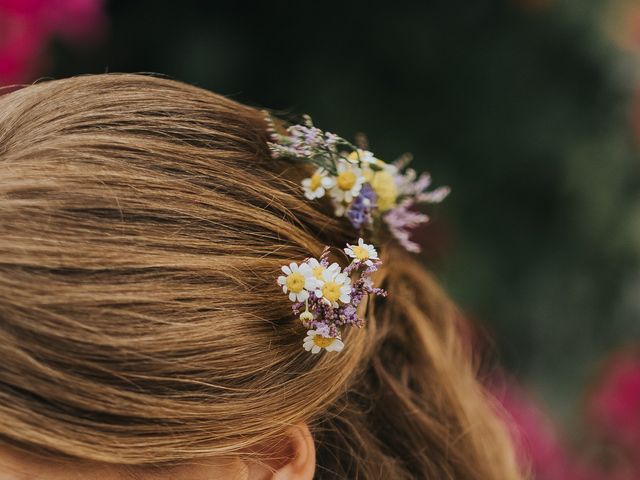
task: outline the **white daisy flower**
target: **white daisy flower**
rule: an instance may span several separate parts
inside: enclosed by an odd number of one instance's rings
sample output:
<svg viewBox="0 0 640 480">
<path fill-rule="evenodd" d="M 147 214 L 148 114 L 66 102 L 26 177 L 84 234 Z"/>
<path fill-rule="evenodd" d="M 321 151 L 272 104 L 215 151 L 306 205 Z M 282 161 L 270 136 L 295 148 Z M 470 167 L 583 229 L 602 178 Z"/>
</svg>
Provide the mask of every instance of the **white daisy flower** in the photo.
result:
<svg viewBox="0 0 640 480">
<path fill-rule="evenodd" d="M 339 301 L 345 304 L 350 302 L 351 284 L 351 280 L 348 275 L 342 273 L 340 269 L 334 270 L 325 269 L 322 274 L 322 279 L 317 281 L 316 286 L 315 294 L 318 298 L 322 298 L 331 304 L 332 307 L 336 308 L 339 306 L 338 301 Z"/>
<path fill-rule="evenodd" d="M 319 167 L 310 178 L 307 178 L 302 181 L 302 185 L 305 197 L 311 200 L 323 197 L 326 191 L 335 186 L 336 179 L 330 176 L 324 168 Z"/>
<path fill-rule="evenodd" d="M 365 179 L 360 168 L 342 159 L 337 166 L 337 175 L 335 178 L 335 184 L 329 192 L 331 196 L 336 203 L 349 203 L 358 195 L 365 180 Z"/>
<path fill-rule="evenodd" d="M 317 282 L 310 267 L 305 262 L 300 265 L 294 262 L 281 267 L 284 274 L 278 277 L 277 282 L 282 288 L 284 293 L 288 293 L 291 301 L 303 302 L 309 298 L 309 292 L 317 288 Z"/>
<path fill-rule="evenodd" d="M 313 275 L 316 280 L 322 280 L 323 271 L 328 270 L 337 272 L 341 269 L 338 263 L 333 263 L 327 267 L 323 266 L 317 259 L 311 258 L 306 262 L 312 270 Z"/>
<path fill-rule="evenodd" d="M 348 160 L 353 163 L 370 164 L 377 164 L 379 161 L 372 152 L 365 150 L 361 149 L 357 149 L 357 150 L 350 153 L 347 157 Z"/>
<path fill-rule="evenodd" d="M 377 165 L 383 170 L 388 172 L 393 175 L 399 174 L 398 173 L 398 168 L 395 164 L 387 163 L 381 160 L 377 160 Z"/>
<path fill-rule="evenodd" d="M 308 330 L 305 338 L 303 344 L 304 349 L 311 352 L 313 354 L 319 353 L 323 348 L 328 351 L 340 352 L 344 348 L 344 344 L 341 339 L 327 336 L 324 333 L 317 330 Z"/>
<path fill-rule="evenodd" d="M 346 212 L 347 208 L 347 206 L 344 202 L 340 201 L 333 200 L 334 214 L 335 216 L 340 217 L 344 216 Z"/>
<path fill-rule="evenodd" d="M 353 245 L 347 244 L 347 248 L 344 249 L 345 253 L 351 257 L 369 266 L 373 264 L 372 260 L 377 260 L 379 259 L 377 251 L 373 245 L 364 243 L 363 239 L 359 238 L 357 245 Z"/>
</svg>

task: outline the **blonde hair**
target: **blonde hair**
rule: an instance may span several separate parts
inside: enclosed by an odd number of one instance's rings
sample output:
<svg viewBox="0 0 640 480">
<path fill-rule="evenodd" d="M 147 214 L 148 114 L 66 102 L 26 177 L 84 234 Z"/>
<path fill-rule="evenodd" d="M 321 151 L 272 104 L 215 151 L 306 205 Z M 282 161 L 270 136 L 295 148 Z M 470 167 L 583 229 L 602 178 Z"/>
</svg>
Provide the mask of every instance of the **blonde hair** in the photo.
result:
<svg viewBox="0 0 640 480">
<path fill-rule="evenodd" d="M 241 452 L 275 437 L 297 422 L 308 421 L 317 446 L 317 478 L 402 479 L 520 479 L 508 434 L 473 370 L 470 350 L 459 331 L 465 326 L 451 301 L 418 262 L 391 243 L 380 245 L 384 264 L 375 281 L 390 292 L 388 297 L 368 301 L 365 328 L 348 331 L 343 353 L 311 355 L 302 349 L 303 329 L 274 280 L 281 264 L 319 254 L 325 245 L 341 245 L 353 239 L 353 230 L 344 220 L 333 216 L 330 205 L 303 200 L 298 182 L 309 172 L 306 167 L 270 158 L 262 113 L 211 92 L 178 82 L 148 76 L 112 74 L 80 77 L 35 84 L 0 98 L 0 437 L 13 445 L 56 455 L 126 465 L 170 464 Z"/>
</svg>

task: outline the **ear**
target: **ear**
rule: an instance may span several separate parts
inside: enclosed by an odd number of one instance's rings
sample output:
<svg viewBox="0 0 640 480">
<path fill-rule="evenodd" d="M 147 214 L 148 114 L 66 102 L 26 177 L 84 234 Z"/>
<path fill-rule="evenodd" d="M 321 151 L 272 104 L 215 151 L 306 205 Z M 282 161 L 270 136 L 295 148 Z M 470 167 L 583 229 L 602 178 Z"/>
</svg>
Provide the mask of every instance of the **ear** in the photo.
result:
<svg viewBox="0 0 640 480">
<path fill-rule="evenodd" d="M 265 446 L 260 450 L 274 460 L 268 461 L 259 466 L 255 465 L 250 470 L 249 478 L 258 478 L 266 480 L 312 480 L 315 472 L 316 455 L 315 446 L 311 433 L 306 423 L 300 423 L 288 429 L 278 441 L 268 446 Z"/>
</svg>

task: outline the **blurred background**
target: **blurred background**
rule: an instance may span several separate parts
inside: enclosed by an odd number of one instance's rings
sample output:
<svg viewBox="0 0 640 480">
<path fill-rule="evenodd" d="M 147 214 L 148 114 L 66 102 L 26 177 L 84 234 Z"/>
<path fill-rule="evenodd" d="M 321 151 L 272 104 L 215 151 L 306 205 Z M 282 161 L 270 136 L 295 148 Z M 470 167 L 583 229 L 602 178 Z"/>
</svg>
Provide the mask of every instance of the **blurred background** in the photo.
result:
<svg viewBox="0 0 640 480">
<path fill-rule="evenodd" d="M 408 150 L 414 153 L 416 169 L 431 171 L 436 185 L 451 185 L 454 193 L 433 212 L 433 222 L 419 232 L 426 262 L 471 319 L 490 333 L 506 374 L 495 390 L 519 424 L 516 435 L 538 479 L 599 478 L 640 479 L 640 363 L 637 342 L 640 337 L 640 0 L 433 0 L 376 6 L 374 2 L 230 2 L 126 0 L 0 0 L 0 86 L 87 73 L 118 72 L 153 72 L 210 89 L 251 105 L 313 115 L 316 125 L 349 138 L 366 131 L 373 151 L 388 161 Z"/>
</svg>

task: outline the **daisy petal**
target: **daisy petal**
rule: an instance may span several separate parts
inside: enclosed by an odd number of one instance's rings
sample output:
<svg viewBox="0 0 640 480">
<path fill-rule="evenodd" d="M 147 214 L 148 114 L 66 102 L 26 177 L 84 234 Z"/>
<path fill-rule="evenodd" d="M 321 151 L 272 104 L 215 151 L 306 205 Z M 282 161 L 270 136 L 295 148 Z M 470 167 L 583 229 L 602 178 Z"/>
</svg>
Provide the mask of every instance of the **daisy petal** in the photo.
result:
<svg viewBox="0 0 640 480">
<path fill-rule="evenodd" d="M 335 274 L 335 272 L 331 270 L 327 269 L 325 269 L 322 273 L 323 280 L 329 282 L 327 281 L 331 281 Z"/>
</svg>

